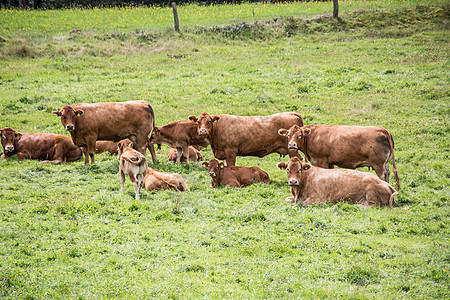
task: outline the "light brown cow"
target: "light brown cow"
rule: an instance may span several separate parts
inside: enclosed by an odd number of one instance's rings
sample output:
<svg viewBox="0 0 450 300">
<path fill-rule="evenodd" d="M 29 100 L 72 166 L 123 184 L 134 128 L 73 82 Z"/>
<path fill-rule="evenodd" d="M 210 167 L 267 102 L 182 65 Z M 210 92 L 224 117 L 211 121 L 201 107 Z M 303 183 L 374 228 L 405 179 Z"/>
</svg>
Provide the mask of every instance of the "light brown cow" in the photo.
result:
<svg viewBox="0 0 450 300">
<path fill-rule="evenodd" d="M 134 187 L 135 191 L 135 199 L 138 200 L 140 199 L 140 190 L 144 180 L 145 173 L 148 167 L 147 161 L 144 155 L 137 151 L 132 148 L 132 142 L 131 145 L 126 145 L 125 143 L 119 142 L 119 171 L 121 183 L 121 191 L 124 192 L 125 175 L 128 175 Z"/>
<path fill-rule="evenodd" d="M 387 183 L 381 180 L 375 175 L 371 173 L 345 169 L 326 169 L 317 167 L 313 167 L 307 163 L 302 163 L 298 158 L 293 157 L 287 163 L 281 162 L 277 164 L 278 168 L 287 170 L 288 183 L 293 197 L 286 198 L 285 201 L 289 203 L 300 203 L 304 205 L 317 203 L 346 201 L 352 204 L 358 204 L 362 206 L 384 206 L 388 205 L 392 208 L 393 199 L 398 193 Z"/>
<path fill-rule="evenodd" d="M 72 162 L 77 160 L 83 155 L 81 148 L 74 145 L 69 137 L 50 133 L 21 133 L 9 127 L 6 127 L 0 130 L 3 153 L 2 157 L 8 157 L 16 154 L 19 159 L 33 159 L 42 160 L 43 163 L 51 163 Z"/>
<path fill-rule="evenodd" d="M 97 140 L 107 140 L 117 142 L 123 139 L 128 138 L 134 142 L 134 148 L 144 154 L 148 146 L 154 162 L 156 161 L 156 157 L 153 146 L 154 145 L 147 145 L 147 138 L 154 126 L 154 113 L 150 104 L 144 101 L 131 101 L 127 102 L 93 103 L 87 103 L 72 105 L 66 105 L 59 111 L 53 111 L 53 113 L 61 117 L 61 121 L 63 125 L 70 133 L 74 144 L 82 147 L 85 155 L 85 164 L 89 163 L 89 157 L 91 158 L 91 162 L 94 163 L 95 146 Z"/>
<path fill-rule="evenodd" d="M 317 125 L 308 125 L 303 127 L 293 126 L 289 130 L 280 128 L 279 135 L 288 137 L 288 148 L 292 150 L 299 150 L 303 152 L 306 158 L 312 165 L 324 168 L 332 168 L 336 166 L 343 168 L 353 169 L 366 166 L 373 168 L 377 175 L 384 181 L 389 182 L 389 162 L 392 158 L 393 168 L 398 191 L 400 188 L 400 182 L 394 156 L 394 142 L 390 133 L 385 129 L 380 127 L 364 126 L 339 126 Z"/>
<path fill-rule="evenodd" d="M 211 179 L 211 187 L 216 188 L 222 185 L 233 187 L 245 187 L 257 182 L 270 183 L 270 179 L 268 174 L 264 171 L 257 167 L 244 167 L 228 166 L 224 166 L 223 162 L 220 163 L 214 159 L 209 162 L 204 162 L 203 165 L 204 167 L 208 168 Z"/>
<path fill-rule="evenodd" d="M 303 126 L 303 119 L 299 114 L 292 112 L 288 112 L 265 116 L 237 116 L 224 114 L 218 115 L 213 115 L 203 112 L 197 117 L 192 115 L 188 118 L 197 125 L 199 135 L 207 137 L 212 149 L 215 158 L 225 160 L 228 166 L 235 166 L 236 156 L 252 156 L 263 157 L 272 153 L 278 153 L 282 155 L 299 156 L 298 151 L 290 151 L 287 147 L 285 138 L 278 135 L 278 130 L 282 128 L 289 128 L 294 125 Z"/>
<path fill-rule="evenodd" d="M 189 160 L 195 162 L 204 161 L 204 157 L 202 155 L 197 149 L 192 146 L 189 146 Z M 168 156 L 168 161 L 170 161 L 177 162 L 178 156 L 178 150 L 174 148 L 173 148 L 169 151 Z M 181 161 L 186 161 L 187 164 L 187 158 L 183 155 L 181 155 Z"/>
<path fill-rule="evenodd" d="M 166 144 L 173 148 L 177 149 L 176 164 L 180 163 L 183 155 L 186 159 L 186 164 L 189 164 L 191 151 L 188 146 L 194 146 L 207 147 L 209 144 L 205 136 L 199 136 L 197 129 L 197 125 L 187 120 L 180 120 L 154 129 L 149 140 L 149 143 L 161 145 L 161 143 Z"/>
<path fill-rule="evenodd" d="M 160 190 L 173 189 L 180 192 L 183 192 L 188 190 L 186 183 L 181 175 L 175 173 L 169 174 L 170 173 L 161 172 L 155 169 L 149 168 L 146 171 L 146 175 L 144 179 L 144 183 L 146 191 L 155 190 Z"/>
</svg>

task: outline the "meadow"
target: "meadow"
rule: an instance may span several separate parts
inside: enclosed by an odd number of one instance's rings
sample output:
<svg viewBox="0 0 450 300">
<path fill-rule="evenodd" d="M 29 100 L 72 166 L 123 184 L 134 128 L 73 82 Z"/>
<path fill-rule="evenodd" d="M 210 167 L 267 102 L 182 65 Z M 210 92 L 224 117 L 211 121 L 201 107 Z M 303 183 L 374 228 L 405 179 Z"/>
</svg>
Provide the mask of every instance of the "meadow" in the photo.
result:
<svg viewBox="0 0 450 300">
<path fill-rule="evenodd" d="M 285 204 L 284 199 L 290 195 L 285 172 L 276 168 L 277 162 L 289 160 L 274 154 L 262 158 L 238 157 L 237 165 L 259 167 L 269 173 L 271 184 L 255 184 L 246 188 L 210 188 L 209 174 L 200 164 L 176 165 L 165 160 L 169 148 L 163 145 L 154 168 L 182 174 L 191 190 L 182 194 L 172 191 L 142 192 L 141 201 L 135 201 L 132 184 L 127 180 L 124 194 L 120 190 L 117 158 L 105 153 L 96 155 L 96 164 L 84 165 L 83 160 L 70 164 L 50 165 L 30 160 L 0 159 L 0 297 L 6 299 L 105 299 L 182 298 L 415 299 L 446 299 L 450 297 L 449 200 L 450 196 L 449 139 L 449 6 L 447 1 L 379 1 L 340 1 L 340 20 L 331 20 L 332 2 L 200 6 L 179 6 L 181 34 L 173 33 L 171 9 L 167 8 L 113 8 L 109 9 L 41 11 L 0 10 L 0 128 L 8 126 L 23 132 L 52 132 L 66 135 L 58 117 L 51 113 L 65 105 L 86 102 L 145 100 L 152 104 L 158 126 L 204 112 L 243 115 L 265 115 L 285 111 L 295 111 L 303 116 L 306 124 L 374 125 L 387 128 L 395 139 L 395 156 L 402 186 L 392 208 L 362 208 L 343 203 L 307 206 Z M 208 148 L 201 151 L 206 160 L 214 158 Z"/>
</svg>

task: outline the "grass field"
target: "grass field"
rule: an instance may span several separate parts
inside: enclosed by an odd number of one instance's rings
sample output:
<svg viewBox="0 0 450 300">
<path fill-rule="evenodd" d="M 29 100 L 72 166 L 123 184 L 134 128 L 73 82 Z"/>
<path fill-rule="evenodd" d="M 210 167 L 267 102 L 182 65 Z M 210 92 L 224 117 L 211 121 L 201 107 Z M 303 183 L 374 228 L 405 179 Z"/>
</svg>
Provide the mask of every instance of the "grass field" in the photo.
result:
<svg viewBox="0 0 450 300">
<path fill-rule="evenodd" d="M 278 162 L 288 160 L 275 154 L 262 158 L 238 157 L 236 165 L 257 166 L 270 173 L 271 185 L 256 184 L 246 188 L 209 188 L 208 172 L 198 164 L 176 166 L 166 161 L 167 145 L 157 152 L 159 160 L 153 167 L 183 175 L 191 191 L 181 194 L 172 191 L 142 192 L 141 201 L 134 201 L 134 190 L 129 180 L 121 194 L 117 159 L 107 154 L 96 155 L 96 164 L 85 166 L 82 160 L 71 164 L 49 165 L 30 160 L 0 159 L 0 297 L 7 299 L 228 298 L 369 299 L 446 299 L 450 297 L 449 200 L 449 112 L 449 3 L 437 1 L 340 1 L 341 20 L 333 20 L 323 14 L 332 12 L 332 3 L 255 4 L 179 7 L 182 34 L 171 31 L 172 13 L 168 8 L 144 8 L 44 11 L 0 10 L 0 128 L 8 126 L 24 132 L 49 132 L 65 134 L 59 118 L 51 113 L 66 104 L 144 99 L 154 107 L 157 127 L 202 112 L 244 115 L 265 115 L 285 111 L 296 111 L 304 117 L 306 124 L 380 125 L 391 132 L 395 141 L 395 155 L 402 186 L 393 208 L 362 208 L 346 204 L 309 206 L 287 205 L 283 200 L 290 195 L 285 173 L 275 167 Z M 207 160 L 214 158 L 209 148 L 201 151 Z"/>
</svg>

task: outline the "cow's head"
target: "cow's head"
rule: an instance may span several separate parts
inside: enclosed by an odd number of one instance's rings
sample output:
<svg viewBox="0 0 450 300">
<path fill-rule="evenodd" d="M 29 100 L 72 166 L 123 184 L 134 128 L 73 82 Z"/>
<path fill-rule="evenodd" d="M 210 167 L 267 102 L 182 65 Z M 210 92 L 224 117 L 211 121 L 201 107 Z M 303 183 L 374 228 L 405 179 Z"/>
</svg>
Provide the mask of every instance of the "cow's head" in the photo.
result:
<svg viewBox="0 0 450 300">
<path fill-rule="evenodd" d="M 1 138 L 1 143 L 3 147 L 5 157 L 8 153 L 12 153 L 15 149 L 15 141 L 17 141 L 22 137 L 22 133 L 19 132 L 9 127 L 6 127 L 0 130 Z"/>
<path fill-rule="evenodd" d="M 59 111 L 55 111 L 51 112 L 61 117 L 61 120 L 62 124 L 66 130 L 70 132 L 75 130 L 75 117 L 79 116 L 83 114 L 83 110 L 74 109 L 71 105 L 66 105 Z"/>
<path fill-rule="evenodd" d="M 209 162 L 205 162 L 204 161 L 202 165 L 207 168 L 208 168 L 209 172 L 209 174 L 213 179 L 218 177 L 220 174 L 221 169 L 224 167 L 223 161 L 219 163 L 216 159 L 214 159 Z"/>
<path fill-rule="evenodd" d="M 293 125 L 289 130 L 285 129 L 280 129 L 278 130 L 278 134 L 282 136 L 286 136 L 288 139 L 288 149 L 292 151 L 296 151 L 303 146 L 304 142 L 304 137 L 310 134 L 312 129 L 301 127 L 297 125 Z"/>
<path fill-rule="evenodd" d="M 161 143 L 163 143 L 167 141 L 166 137 L 161 130 L 161 127 L 154 127 L 153 131 L 152 132 L 149 136 L 148 138 L 148 142 L 151 144 L 157 144 L 158 146 L 158 150 L 161 149 Z"/>
<path fill-rule="evenodd" d="M 287 163 L 283 162 L 277 163 L 277 167 L 281 169 L 285 169 L 287 172 L 288 182 L 289 186 L 298 186 L 302 182 L 302 178 L 307 170 L 311 169 L 311 165 L 307 163 L 302 163 L 298 157 L 292 157 Z"/>
<path fill-rule="evenodd" d="M 120 158 L 123 153 L 125 148 L 128 147 L 132 148 L 133 146 L 133 142 L 131 140 L 127 139 L 122 139 L 124 140 L 119 141 L 117 145 L 118 145 L 118 159 L 120 159 Z"/>
<path fill-rule="evenodd" d="M 189 116 L 189 120 L 194 123 L 199 125 L 198 126 L 198 134 L 201 136 L 206 136 L 210 135 L 211 131 L 212 131 L 213 125 L 216 122 L 220 119 L 220 116 L 216 115 L 209 115 L 208 113 L 204 112 L 197 117 L 193 115 Z"/>
</svg>

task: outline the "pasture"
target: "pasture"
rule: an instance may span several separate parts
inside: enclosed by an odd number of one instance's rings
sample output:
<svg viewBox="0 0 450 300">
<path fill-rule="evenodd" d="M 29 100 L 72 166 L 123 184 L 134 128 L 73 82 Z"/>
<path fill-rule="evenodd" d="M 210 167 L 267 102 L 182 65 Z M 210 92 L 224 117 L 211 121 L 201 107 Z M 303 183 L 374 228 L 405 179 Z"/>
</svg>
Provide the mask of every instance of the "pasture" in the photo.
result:
<svg viewBox="0 0 450 300">
<path fill-rule="evenodd" d="M 178 35 L 171 30 L 172 15 L 168 8 L 143 8 L 43 11 L 0 10 L 0 128 L 8 126 L 23 132 L 48 132 L 66 134 L 58 117 L 51 113 L 69 103 L 147 100 L 154 108 L 157 127 L 202 112 L 242 115 L 266 115 L 284 111 L 295 111 L 302 115 L 306 124 L 374 125 L 387 128 L 395 139 L 395 156 L 402 186 L 392 208 L 362 208 L 344 203 L 303 207 L 283 203 L 290 194 L 285 172 L 276 168 L 277 162 L 289 160 L 274 154 L 262 158 L 238 156 L 236 166 L 259 166 L 270 175 L 270 185 L 255 184 L 246 188 L 209 188 L 210 176 L 200 164 L 176 165 L 167 162 L 168 147 L 163 145 L 154 168 L 183 175 L 191 191 L 184 193 L 172 191 L 142 192 L 140 201 L 134 201 L 134 188 L 127 178 L 124 194 L 120 190 L 118 159 L 105 153 L 96 155 L 96 163 L 85 166 L 83 160 L 68 164 L 50 165 L 30 160 L 0 159 L 0 297 L 6 299 L 229 298 L 368 299 L 444 299 L 450 297 L 449 198 L 449 131 L 449 7 L 446 1 L 378 1 L 340 1 L 340 21 L 321 14 L 332 12 L 332 2 L 203 6 L 190 5 L 178 8 L 182 33 Z M 211 148 L 200 151 L 207 161 L 213 158 Z"/>
</svg>

